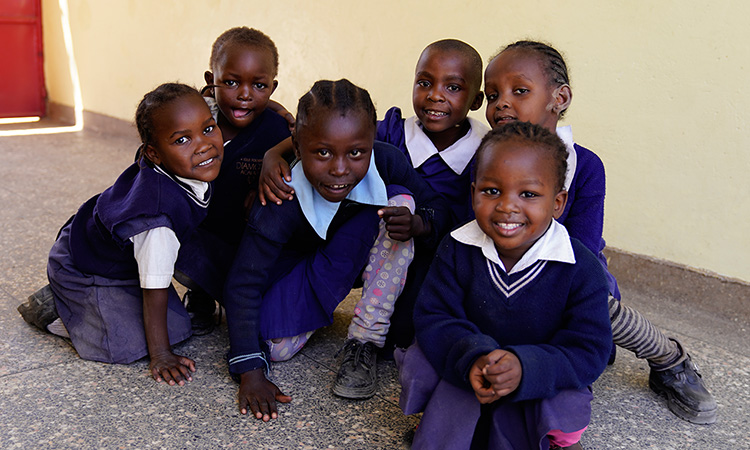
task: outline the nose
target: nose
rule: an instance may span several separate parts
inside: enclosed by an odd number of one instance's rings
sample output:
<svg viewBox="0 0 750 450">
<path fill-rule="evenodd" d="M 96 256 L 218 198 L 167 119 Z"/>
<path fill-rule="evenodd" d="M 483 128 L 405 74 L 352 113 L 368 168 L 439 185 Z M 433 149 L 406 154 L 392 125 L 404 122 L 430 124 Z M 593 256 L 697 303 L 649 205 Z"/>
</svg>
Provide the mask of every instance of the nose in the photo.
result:
<svg viewBox="0 0 750 450">
<path fill-rule="evenodd" d="M 329 168 L 329 175 L 336 177 L 341 177 L 346 175 L 349 171 L 349 167 L 347 162 L 345 158 L 335 158 L 331 160 Z"/>
<path fill-rule="evenodd" d="M 445 99 L 440 88 L 437 84 L 432 84 L 429 89 L 427 94 L 427 98 L 432 101 L 435 102 L 443 102 Z"/>
<path fill-rule="evenodd" d="M 194 139 L 196 139 L 195 154 L 200 155 L 209 151 L 213 146 L 213 144 L 210 139 L 206 136 L 201 134 Z"/>
<path fill-rule="evenodd" d="M 238 100 L 244 101 L 248 101 L 251 100 L 251 90 L 250 86 L 244 83 L 243 83 L 238 87 L 237 96 Z"/>
<path fill-rule="evenodd" d="M 505 194 L 499 197 L 499 198 L 495 205 L 495 211 L 506 214 L 510 214 L 519 212 L 518 204 L 513 196 Z"/>
<path fill-rule="evenodd" d="M 499 110 L 503 109 L 508 108 L 510 107 L 509 96 L 501 94 L 498 94 L 498 98 L 495 107 Z"/>
</svg>

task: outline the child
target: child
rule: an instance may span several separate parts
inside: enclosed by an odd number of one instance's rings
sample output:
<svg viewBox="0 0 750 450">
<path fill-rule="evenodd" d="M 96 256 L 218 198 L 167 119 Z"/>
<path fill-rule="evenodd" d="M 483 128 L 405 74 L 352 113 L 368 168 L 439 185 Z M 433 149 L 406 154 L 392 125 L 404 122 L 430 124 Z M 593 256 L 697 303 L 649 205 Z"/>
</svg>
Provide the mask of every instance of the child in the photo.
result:
<svg viewBox="0 0 750 450">
<path fill-rule="evenodd" d="M 606 242 L 602 239 L 605 186 L 605 176 L 603 164 L 595 154 L 573 142 L 570 126 L 556 130 L 568 147 L 568 171 L 565 184 L 568 194 L 568 206 L 558 219 L 568 230 L 570 235 L 578 239 L 598 257 L 606 272 L 610 287 L 609 308 L 614 343 L 635 353 L 637 357 L 647 359 L 651 368 L 649 383 L 652 390 L 667 397 L 670 410 L 681 418 L 694 423 L 706 424 L 715 422 L 717 406 L 712 396 L 707 390 L 696 367 L 681 344 L 675 338 L 668 338 L 637 311 L 620 303 L 620 295 L 615 278 L 607 271 L 606 259 L 602 252 Z M 570 104 L 572 96 L 566 65 L 561 55 L 553 48 L 540 42 L 520 41 L 508 46 L 492 59 L 485 72 L 485 93 L 487 100 L 486 118 L 493 128 L 514 121 L 531 121 L 554 132 L 558 121 Z"/>
<path fill-rule="evenodd" d="M 376 139 L 392 144 L 402 151 L 411 165 L 433 190 L 447 200 L 453 213 L 452 226 L 467 220 L 470 212 L 470 163 L 481 139 L 488 130 L 487 126 L 467 116 L 468 112 L 481 108 L 483 96 L 481 91 L 482 71 L 481 57 L 473 47 L 459 40 L 445 39 L 430 44 L 423 50 L 416 65 L 413 89 L 413 108 L 416 115 L 406 119 L 402 118 L 401 110 L 396 107 L 390 109 L 378 126 Z M 406 348 L 413 340 L 412 312 L 417 294 L 435 252 L 435 246 L 423 240 L 401 243 L 388 235 L 386 227 L 381 226 L 377 240 L 377 248 L 373 250 L 364 276 L 377 279 L 376 283 L 370 282 L 364 289 L 348 331 L 348 340 L 333 388 L 335 394 L 348 398 L 361 398 L 374 394 L 378 385 L 375 376 L 376 352 L 367 352 L 371 359 L 356 358 L 359 346 L 373 345 L 384 349 L 383 353 L 389 354 L 395 346 Z M 284 183 L 282 177 L 288 177 L 288 169 L 278 156 L 271 152 L 265 157 L 260 189 L 270 201 L 277 202 L 289 198 L 291 187 Z M 388 261 L 403 247 L 415 247 L 414 259 L 408 267 L 406 283 L 389 292 L 390 298 L 397 299 L 394 310 L 384 310 L 378 286 L 393 276 L 386 268 L 392 266 Z M 378 321 L 370 321 L 361 313 L 369 308 L 377 313 Z"/>
<path fill-rule="evenodd" d="M 126 364 L 149 355 L 151 373 L 156 380 L 181 385 L 190 380 L 196 364 L 191 359 L 172 353 L 170 346 L 191 336 L 190 320 L 171 283 L 172 274 L 181 240 L 204 219 L 211 195 L 211 183 L 218 175 L 223 154 L 221 134 L 205 102 L 196 90 L 186 85 L 169 83 L 162 85 L 144 96 L 136 111 L 136 123 L 142 142 L 139 159 L 122 174 L 110 188 L 88 200 L 64 226 L 50 252 L 48 267 L 49 284 L 30 296 L 28 302 L 17 307 L 26 321 L 48 331 L 70 338 L 81 358 L 105 362 Z"/>
<path fill-rule="evenodd" d="M 419 353 L 423 372 L 436 371 L 441 381 L 430 395 L 414 439 L 413 448 L 467 448 L 522 449 L 575 446 L 590 420 L 591 385 L 604 370 L 610 350 L 611 334 L 606 307 L 607 283 L 596 257 L 554 220 L 563 213 L 568 195 L 563 188 L 566 165 L 566 147 L 557 137 L 540 126 L 519 122 L 492 131 L 484 137 L 476 155 L 475 181 L 472 185 L 472 205 L 477 219 L 451 232 L 442 242 L 418 297 L 414 315 L 417 343 L 406 354 Z M 406 403 L 419 393 L 409 388 L 423 378 L 409 379 L 418 372 L 402 373 Z"/>
<path fill-rule="evenodd" d="M 250 212 L 247 228 L 228 278 L 224 296 L 230 337 L 229 371 L 240 376 L 239 406 L 244 415 L 249 408 L 256 417 L 265 421 L 277 417 L 275 401 L 287 402 L 291 400 L 263 376 L 268 357 L 276 361 L 288 359 L 301 349 L 314 330 L 331 323 L 334 309 L 346 297 L 363 268 L 378 233 L 380 217 L 398 217 L 404 219 L 387 225 L 392 237 L 403 242 L 413 237 L 436 240 L 449 224 L 450 214 L 446 205 L 409 166 L 400 152 L 387 144 L 375 143 L 376 113 L 368 92 L 345 80 L 319 81 L 300 99 L 293 138 L 298 164 L 292 168 L 292 185 L 296 194 L 293 200 L 262 207 L 257 201 Z M 413 215 L 407 208 L 386 207 L 388 200 L 408 191 L 418 207 Z M 371 353 L 372 346 L 360 346 L 357 353 Z M 404 259 L 410 255 L 407 250 L 399 252 Z M 261 342 L 269 348 L 264 351 Z M 396 271 L 403 278 L 403 271 Z"/>
<path fill-rule="evenodd" d="M 257 186 L 263 156 L 266 151 L 290 135 L 286 120 L 267 108 L 270 97 L 277 87 L 278 53 L 274 42 L 259 30 L 236 26 L 222 33 L 213 44 L 210 60 L 210 71 L 205 72 L 207 99 L 225 141 L 224 158 L 220 175 L 214 183 L 215 194 L 209 208 L 207 218 L 190 237 L 181 250 L 177 265 L 179 281 L 191 288 L 185 297 L 188 310 L 191 314 L 195 335 L 206 334 L 214 329 L 215 299 L 220 299 L 225 278 L 245 226 L 247 210 Z"/>
</svg>

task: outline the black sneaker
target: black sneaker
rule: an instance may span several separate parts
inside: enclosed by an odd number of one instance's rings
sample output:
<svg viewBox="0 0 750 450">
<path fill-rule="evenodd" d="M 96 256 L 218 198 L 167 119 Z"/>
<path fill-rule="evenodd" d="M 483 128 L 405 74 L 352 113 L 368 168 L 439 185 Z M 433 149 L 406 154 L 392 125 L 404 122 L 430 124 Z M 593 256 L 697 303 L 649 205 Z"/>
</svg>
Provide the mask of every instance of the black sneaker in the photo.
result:
<svg viewBox="0 0 750 450">
<path fill-rule="evenodd" d="M 193 335 L 197 336 L 201 336 L 209 334 L 216 328 L 216 322 L 214 318 L 214 314 L 216 310 L 216 302 L 205 291 L 197 290 L 188 290 L 183 297 L 183 302 L 191 320 Z"/>
<path fill-rule="evenodd" d="M 349 339 L 342 350 L 343 356 L 341 365 L 332 388 L 333 393 L 338 396 L 351 399 L 364 399 L 372 397 L 377 389 L 377 380 L 376 367 L 377 361 L 377 347 L 371 342 L 363 343 L 355 339 Z"/>
<path fill-rule="evenodd" d="M 713 397 L 706 388 L 697 367 L 692 361 L 688 355 L 687 359 L 675 367 L 661 371 L 651 370 L 649 378 L 649 386 L 656 393 L 667 398 L 669 409 L 677 416 L 692 423 L 701 424 L 710 424 L 716 422 L 717 405 Z"/>
<path fill-rule="evenodd" d="M 46 285 L 28 297 L 28 301 L 18 306 L 17 309 L 27 323 L 34 325 L 44 331 L 48 331 L 47 326 L 59 318 L 54 301 L 54 294 L 49 285 Z"/>
</svg>

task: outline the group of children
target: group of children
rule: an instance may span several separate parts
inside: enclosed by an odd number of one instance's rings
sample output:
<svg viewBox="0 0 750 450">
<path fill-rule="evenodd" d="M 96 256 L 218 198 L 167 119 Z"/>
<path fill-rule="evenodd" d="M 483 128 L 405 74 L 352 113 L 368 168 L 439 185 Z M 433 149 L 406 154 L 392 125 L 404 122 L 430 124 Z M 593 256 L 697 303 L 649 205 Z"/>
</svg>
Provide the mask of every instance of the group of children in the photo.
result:
<svg viewBox="0 0 750 450">
<path fill-rule="evenodd" d="M 399 108 L 391 108 L 380 122 L 368 92 L 346 80 L 319 81 L 300 99 L 291 134 L 283 107 L 269 100 L 277 85 L 278 53 L 271 39 L 257 30 L 240 27 L 226 31 L 214 42 L 203 95 L 189 86 L 165 83 L 143 97 L 135 117 L 142 144 L 135 162 L 106 190 L 85 203 L 61 230 L 48 258 L 48 283 L 18 308 L 24 319 L 42 329 L 69 338 L 82 358 L 125 364 L 149 355 L 153 378 L 182 386 L 196 369 L 193 360 L 173 353 L 170 345 L 212 329 L 216 300 L 226 309 L 230 342 L 229 371 L 239 382 L 239 409 L 265 421 L 278 417 L 277 403 L 292 400 L 265 377 L 270 361 L 286 361 L 301 349 L 315 330 L 331 323 L 334 310 L 354 286 L 362 285 L 362 295 L 354 310 L 333 392 L 345 398 L 369 398 L 377 392 L 376 357 L 396 357 L 402 385 L 401 405 L 406 414 L 424 412 L 413 442 L 414 448 L 575 448 L 590 420 L 591 385 L 614 358 L 614 343 L 649 361 L 651 389 L 667 397 L 670 410 L 693 423 L 713 423 L 717 406 L 681 343 L 664 335 L 636 311 L 620 303 L 620 293 L 603 256 L 604 167 L 597 155 L 573 142 L 570 128 L 556 128 L 573 98 L 565 62 L 555 49 L 540 42 L 518 41 L 492 58 L 484 71 L 480 55 L 466 43 L 448 38 L 428 45 L 418 59 L 413 88 L 413 116 L 405 118 Z M 489 127 L 467 116 L 470 111 L 480 109 L 485 98 Z M 172 277 L 189 288 L 183 305 L 172 286 Z"/>
</svg>

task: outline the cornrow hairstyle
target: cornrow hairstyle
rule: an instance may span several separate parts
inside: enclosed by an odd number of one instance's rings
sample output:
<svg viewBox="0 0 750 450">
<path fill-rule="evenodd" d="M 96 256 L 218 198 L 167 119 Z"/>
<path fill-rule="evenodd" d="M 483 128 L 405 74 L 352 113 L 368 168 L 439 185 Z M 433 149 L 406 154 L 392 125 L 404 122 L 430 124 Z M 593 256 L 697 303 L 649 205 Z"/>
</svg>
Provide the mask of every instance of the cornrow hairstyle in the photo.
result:
<svg viewBox="0 0 750 450">
<path fill-rule="evenodd" d="M 139 148 L 136 160 L 140 160 L 145 156 L 144 153 L 146 145 L 154 144 L 154 136 L 155 132 L 154 115 L 159 109 L 177 99 L 189 95 L 196 95 L 200 97 L 200 93 L 194 87 L 179 83 L 165 83 L 144 95 L 137 108 L 135 115 L 135 123 L 142 143 Z M 151 162 L 146 157 L 147 163 Z"/>
<path fill-rule="evenodd" d="M 376 110 L 368 91 L 355 85 L 345 78 L 336 81 L 322 80 L 315 82 L 311 89 L 301 97 L 298 104 L 295 127 L 295 132 L 299 133 L 309 122 L 309 118 L 322 109 L 338 112 L 343 116 L 350 112 L 363 114 L 372 125 L 374 131 L 377 121 Z"/>
<path fill-rule="evenodd" d="M 243 26 L 231 28 L 222 33 L 214 42 L 212 48 L 209 65 L 212 71 L 217 66 L 224 55 L 225 49 L 231 44 L 237 44 L 246 46 L 257 49 L 264 49 L 271 52 L 274 66 L 274 79 L 278 73 L 279 57 L 277 47 L 273 41 L 264 33 L 256 29 Z"/>
<path fill-rule="evenodd" d="M 566 84 L 570 85 L 568 70 L 564 59 L 560 53 L 553 47 L 545 43 L 537 41 L 522 40 L 511 44 L 502 49 L 493 59 L 502 53 L 509 50 L 516 50 L 529 53 L 538 56 L 542 65 L 543 72 L 547 75 L 550 85 L 557 87 Z M 559 113 L 561 118 L 564 115 L 567 108 Z"/>
<path fill-rule="evenodd" d="M 475 83 L 478 89 L 481 89 L 482 78 L 483 74 L 483 63 L 480 54 L 470 45 L 462 41 L 455 39 L 443 39 L 430 44 L 423 50 L 422 54 L 431 49 L 443 52 L 458 52 L 468 63 L 469 74 L 467 74 L 470 82 Z"/>
<path fill-rule="evenodd" d="M 566 146 L 559 137 L 542 126 L 526 122 L 514 121 L 494 129 L 487 133 L 481 142 L 476 153 L 476 162 L 474 166 L 474 177 L 475 179 L 485 149 L 503 142 L 512 141 L 531 145 L 542 150 L 552 158 L 556 166 L 556 187 L 558 191 L 563 188 L 567 169 L 567 160 L 568 152 Z"/>
</svg>

